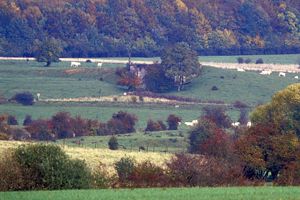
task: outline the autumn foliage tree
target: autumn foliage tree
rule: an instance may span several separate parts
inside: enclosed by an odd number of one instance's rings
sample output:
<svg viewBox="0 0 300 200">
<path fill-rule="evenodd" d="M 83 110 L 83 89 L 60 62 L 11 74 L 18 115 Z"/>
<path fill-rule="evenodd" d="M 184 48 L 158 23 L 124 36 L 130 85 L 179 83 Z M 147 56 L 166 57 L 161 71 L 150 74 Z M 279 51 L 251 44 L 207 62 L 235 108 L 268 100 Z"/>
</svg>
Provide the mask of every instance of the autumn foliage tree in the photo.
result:
<svg viewBox="0 0 300 200">
<path fill-rule="evenodd" d="M 56 138 L 52 130 L 52 124 L 50 120 L 46 120 L 38 119 L 40 120 L 35 120 L 30 123 L 26 128 L 27 131 L 31 134 L 31 138 L 34 140 L 49 141 L 53 140 Z"/>
<path fill-rule="evenodd" d="M 251 121 L 254 123 L 272 123 L 276 125 L 280 130 L 287 133 L 291 131 L 295 131 L 299 138 L 300 136 L 300 84 L 296 83 L 291 85 L 284 89 L 276 93 L 272 98 L 271 102 L 265 104 L 257 107 L 251 114 Z"/>
<path fill-rule="evenodd" d="M 228 1 L 189 0 L 158 0 L 154 1 L 144 0 L 137 1 L 127 0 L 89 0 L 83 1 L 69 0 L 36 1 L 28 0 L 24 1 L 16 0 L 2 0 L 0 6 L 0 22 L 1 26 L 0 35 L 0 56 L 36 56 L 38 52 L 31 49 L 36 40 L 44 41 L 48 38 L 54 38 L 62 43 L 62 55 L 66 57 L 126 57 L 137 56 L 141 57 L 158 56 L 165 45 L 171 45 L 178 42 L 183 42 L 187 43 L 200 54 L 233 54 L 238 55 L 242 54 L 275 53 L 294 53 L 299 52 L 299 0 L 265 1 L 240 1 L 236 0 Z M 47 49 L 46 53 L 40 48 L 45 57 L 52 57 L 47 52 L 54 52 Z"/>
<path fill-rule="evenodd" d="M 177 130 L 178 128 L 179 123 L 183 120 L 180 118 L 180 117 L 173 114 L 170 114 L 167 119 L 168 127 L 169 130 Z"/>
<path fill-rule="evenodd" d="M 220 157 L 224 158 L 230 156 L 232 145 L 231 147 L 231 142 L 229 136 L 212 121 L 208 119 L 204 118 L 202 118 L 196 126 L 190 130 L 189 135 L 190 148 L 189 149 L 190 153 L 202 154 L 205 155 L 215 157 Z"/>
<path fill-rule="evenodd" d="M 282 132 L 276 124 L 264 123 L 266 124 L 257 124 L 246 131 L 245 134 L 240 137 L 236 143 L 235 148 L 237 154 L 241 160 L 243 164 L 244 168 L 244 174 L 247 178 L 252 179 L 268 180 L 272 180 L 276 179 L 282 170 L 291 162 L 297 159 L 297 150 L 299 143 L 297 136 L 293 132 L 287 133 Z"/>
<path fill-rule="evenodd" d="M 127 68 L 124 68 L 124 70 L 118 70 L 120 71 L 116 73 L 119 77 L 117 84 L 121 86 L 126 86 L 130 91 L 133 90 L 137 89 L 142 83 L 142 81 L 140 77 L 135 73 L 127 70 Z"/>
<path fill-rule="evenodd" d="M 204 113 L 203 116 L 203 117 L 208 119 L 213 122 L 220 128 L 229 128 L 231 125 L 231 121 L 230 117 L 226 114 L 226 110 L 224 107 L 216 106 L 207 106 L 203 108 Z"/>
<path fill-rule="evenodd" d="M 162 131 L 167 129 L 166 125 L 160 120 L 156 121 L 154 121 L 150 119 L 149 121 L 148 119 L 147 125 L 145 131 Z"/>
</svg>

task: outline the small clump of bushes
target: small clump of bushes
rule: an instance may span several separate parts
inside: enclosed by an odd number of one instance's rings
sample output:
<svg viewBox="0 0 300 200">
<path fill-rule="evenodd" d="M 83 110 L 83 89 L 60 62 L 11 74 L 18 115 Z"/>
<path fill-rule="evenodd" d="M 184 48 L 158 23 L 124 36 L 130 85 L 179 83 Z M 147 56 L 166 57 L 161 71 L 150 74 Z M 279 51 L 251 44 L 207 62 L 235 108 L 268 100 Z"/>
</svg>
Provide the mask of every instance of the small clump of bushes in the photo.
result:
<svg viewBox="0 0 300 200">
<path fill-rule="evenodd" d="M 90 188 L 91 185 L 92 175 L 84 161 L 70 159 L 60 147 L 53 145 L 37 144 L 35 145 L 24 145 L 19 147 L 15 150 L 7 152 L 0 162 L 0 177 L 1 181 L 0 188 L 1 191 L 23 190 L 42 190 L 79 189 L 83 189 Z"/>
<path fill-rule="evenodd" d="M 10 100 L 11 101 L 16 101 L 16 102 L 25 106 L 30 106 L 34 104 L 34 98 L 33 94 L 32 94 L 29 92 L 20 92 L 22 93 L 18 93 L 13 96 Z"/>
<path fill-rule="evenodd" d="M 150 119 L 151 120 L 148 120 L 146 129 L 144 130 L 147 131 L 162 131 L 167 130 L 167 128 L 165 124 L 164 125 L 163 121 L 159 120 L 158 121 L 154 121 Z"/>
</svg>

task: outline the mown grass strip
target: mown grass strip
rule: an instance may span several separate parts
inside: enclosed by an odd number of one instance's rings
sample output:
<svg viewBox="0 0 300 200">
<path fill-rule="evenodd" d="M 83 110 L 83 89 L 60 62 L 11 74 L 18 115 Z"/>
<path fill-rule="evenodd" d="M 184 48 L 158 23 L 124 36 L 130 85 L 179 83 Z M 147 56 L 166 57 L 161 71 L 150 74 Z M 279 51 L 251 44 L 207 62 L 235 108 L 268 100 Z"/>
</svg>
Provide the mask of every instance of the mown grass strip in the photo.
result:
<svg viewBox="0 0 300 200">
<path fill-rule="evenodd" d="M 41 200 L 39 199 L 48 200 L 58 199 L 71 200 L 98 200 L 102 199 L 109 200 L 148 200 L 170 200 L 168 199 L 177 200 L 221 200 L 219 199 L 226 200 L 300 200 L 300 187 L 234 187 L 232 188 L 183 188 L 161 189 L 135 189 L 103 190 L 86 190 L 78 191 L 74 190 L 64 191 L 44 191 L 22 192 L 10 192 L 0 193 L 0 200 Z"/>
</svg>

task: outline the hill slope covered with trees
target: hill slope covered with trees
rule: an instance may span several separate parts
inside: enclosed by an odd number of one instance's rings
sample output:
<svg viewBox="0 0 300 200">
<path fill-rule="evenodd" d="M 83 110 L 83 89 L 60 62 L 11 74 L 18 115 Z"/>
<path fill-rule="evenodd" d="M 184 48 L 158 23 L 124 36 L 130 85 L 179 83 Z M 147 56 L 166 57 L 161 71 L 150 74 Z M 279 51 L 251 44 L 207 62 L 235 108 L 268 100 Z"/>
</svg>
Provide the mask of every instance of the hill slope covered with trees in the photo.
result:
<svg viewBox="0 0 300 200">
<path fill-rule="evenodd" d="M 200 54 L 212 54 L 219 55 L 223 54 L 294 53 L 300 52 L 300 0 L 175 0 L 50 0 L 1 0 L 0 5 L 0 56 L 34 56 L 37 52 L 37 46 L 48 38 L 52 38 L 56 40 L 55 44 L 59 45 L 62 50 L 62 56 L 83 57 L 116 56 L 126 56 L 130 53 L 134 56 L 158 56 L 163 46 L 176 42 L 185 42 L 189 44 Z"/>
</svg>

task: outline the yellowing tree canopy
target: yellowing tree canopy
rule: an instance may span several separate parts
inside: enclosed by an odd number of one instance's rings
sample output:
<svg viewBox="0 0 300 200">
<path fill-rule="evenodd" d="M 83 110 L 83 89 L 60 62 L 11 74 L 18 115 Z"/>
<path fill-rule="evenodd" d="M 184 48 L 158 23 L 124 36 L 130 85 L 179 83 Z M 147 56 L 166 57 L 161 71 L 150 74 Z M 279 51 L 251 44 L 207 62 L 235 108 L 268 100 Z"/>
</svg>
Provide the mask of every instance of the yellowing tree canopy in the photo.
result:
<svg viewBox="0 0 300 200">
<path fill-rule="evenodd" d="M 251 120 L 255 123 L 265 123 L 270 122 L 276 124 L 282 131 L 287 132 L 295 132 L 300 138 L 300 82 L 289 86 L 286 88 L 280 91 L 275 94 L 270 102 L 266 104 L 259 106 L 252 112 L 251 116 Z"/>
</svg>

